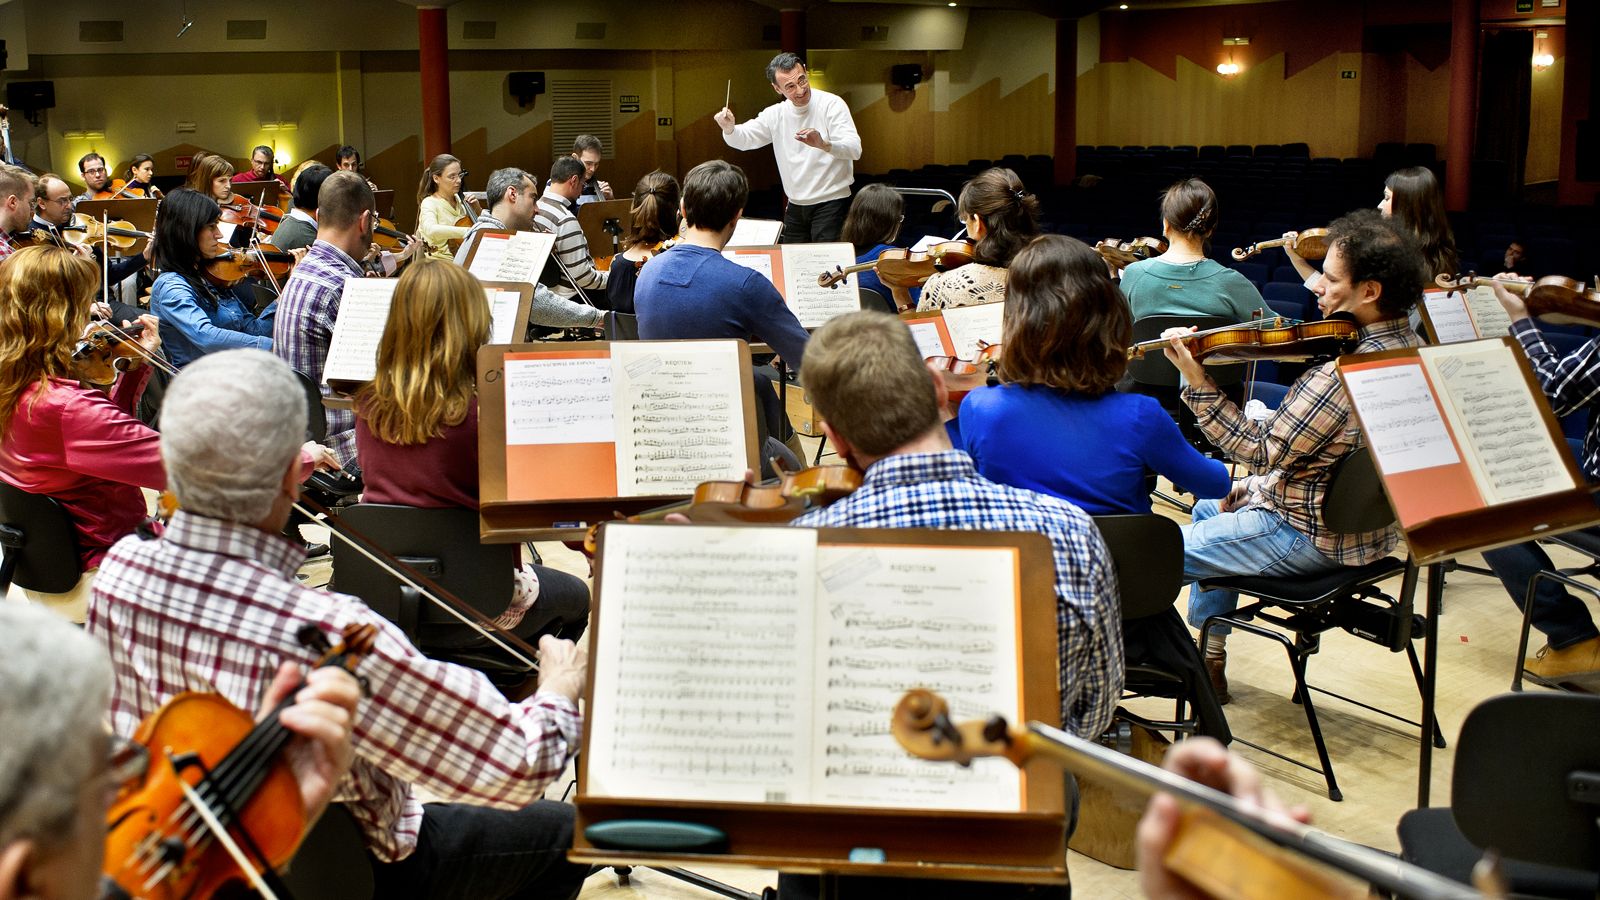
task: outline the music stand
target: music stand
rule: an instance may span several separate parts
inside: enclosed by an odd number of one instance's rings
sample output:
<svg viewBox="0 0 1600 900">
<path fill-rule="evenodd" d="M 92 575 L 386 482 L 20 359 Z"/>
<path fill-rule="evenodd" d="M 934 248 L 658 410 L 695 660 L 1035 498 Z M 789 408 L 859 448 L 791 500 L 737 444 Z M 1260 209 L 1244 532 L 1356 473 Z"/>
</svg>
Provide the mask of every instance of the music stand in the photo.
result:
<svg viewBox="0 0 1600 900">
<path fill-rule="evenodd" d="M 576 215 L 587 241 L 591 258 L 600 259 L 613 256 L 620 252 L 620 242 L 633 234 L 631 218 L 632 201 L 628 199 L 588 202 L 579 206 Z"/>
<path fill-rule="evenodd" d="M 102 212 L 111 221 L 123 220 L 128 222 L 138 230 L 148 233 L 152 233 L 159 200 L 138 198 L 110 200 L 86 200 L 78 202 L 75 207 L 75 212 L 85 214 L 97 221 L 101 220 Z M 142 253 L 146 245 L 145 239 L 140 238 L 133 246 L 122 252 L 122 256 Z"/>
<path fill-rule="evenodd" d="M 377 190 L 373 192 L 375 205 L 379 217 L 392 220 L 395 197 L 395 191 L 391 189 Z"/>
<path fill-rule="evenodd" d="M 240 182 L 232 184 L 232 192 L 245 197 L 258 206 L 277 206 L 281 207 L 282 199 L 285 195 L 282 185 L 275 179 L 257 182 Z"/>
</svg>

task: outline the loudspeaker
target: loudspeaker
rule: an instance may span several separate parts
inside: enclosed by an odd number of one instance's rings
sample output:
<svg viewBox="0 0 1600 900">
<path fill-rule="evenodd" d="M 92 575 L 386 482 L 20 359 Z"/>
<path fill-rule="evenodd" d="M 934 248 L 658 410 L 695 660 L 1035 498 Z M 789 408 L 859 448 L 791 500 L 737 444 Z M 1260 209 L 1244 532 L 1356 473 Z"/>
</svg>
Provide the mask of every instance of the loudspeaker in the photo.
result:
<svg viewBox="0 0 1600 900">
<path fill-rule="evenodd" d="M 892 66 L 890 80 L 894 86 L 913 91 L 922 80 L 922 67 L 918 64 L 901 64 Z"/>
<path fill-rule="evenodd" d="M 1576 122 L 1576 137 L 1574 150 L 1575 162 L 1575 180 L 1582 182 L 1591 182 L 1600 181 L 1600 121 L 1591 118 Z"/>
<path fill-rule="evenodd" d="M 535 97 L 545 92 L 545 72 L 509 72 L 508 77 L 508 85 L 510 94 L 516 99 L 520 106 L 526 106 L 533 102 Z"/>
<path fill-rule="evenodd" d="M 55 108 L 55 98 L 53 81 L 20 81 L 6 83 L 6 105 L 10 108 L 30 112 Z"/>
</svg>

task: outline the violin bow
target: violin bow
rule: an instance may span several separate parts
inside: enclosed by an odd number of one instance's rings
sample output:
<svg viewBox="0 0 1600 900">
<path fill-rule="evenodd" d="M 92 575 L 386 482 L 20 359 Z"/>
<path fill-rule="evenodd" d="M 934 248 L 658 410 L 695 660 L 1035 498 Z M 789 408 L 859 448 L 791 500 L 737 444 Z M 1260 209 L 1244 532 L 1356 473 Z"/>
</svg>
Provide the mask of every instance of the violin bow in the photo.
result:
<svg viewBox="0 0 1600 900">
<path fill-rule="evenodd" d="M 169 361 L 145 349 L 133 333 L 109 320 L 101 320 L 100 330 L 107 332 L 119 342 L 129 346 L 142 361 L 170 376 L 177 376 L 178 370 Z"/>
</svg>

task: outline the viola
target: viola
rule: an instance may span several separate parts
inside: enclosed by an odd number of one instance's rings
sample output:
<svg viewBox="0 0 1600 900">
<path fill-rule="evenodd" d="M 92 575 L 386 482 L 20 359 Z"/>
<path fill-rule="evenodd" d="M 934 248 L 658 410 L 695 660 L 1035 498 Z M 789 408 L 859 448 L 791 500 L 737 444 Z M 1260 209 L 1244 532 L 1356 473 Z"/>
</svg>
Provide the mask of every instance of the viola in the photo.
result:
<svg viewBox="0 0 1600 900">
<path fill-rule="evenodd" d="M 1359 326 L 1349 319 L 1332 319 L 1298 323 L 1280 316 L 1194 332 L 1181 338 L 1194 358 L 1207 366 L 1262 360 L 1301 361 L 1329 358 L 1351 352 L 1359 341 Z M 1139 342 L 1129 350 L 1129 361 L 1141 359 L 1148 353 L 1161 351 L 1171 343 L 1166 338 Z"/>
<path fill-rule="evenodd" d="M 126 371 L 138 362 L 145 362 L 171 375 L 177 375 L 177 369 L 163 359 L 144 348 L 138 339 L 145 329 L 144 322 L 134 322 L 125 327 L 120 327 L 108 322 L 101 322 L 80 341 L 70 356 L 74 373 L 79 380 L 93 384 L 104 385 L 113 383 L 120 372 Z"/>
<path fill-rule="evenodd" d="M 234 193 L 225 201 L 218 201 L 221 212 L 221 221 L 236 225 L 249 225 L 269 235 L 275 232 L 285 214 L 283 210 L 274 206 L 262 206 L 252 203 L 246 196 Z"/>
<path fill-rule="evenodd" d="M 123 179 L 117 178 L 109 182 L 102 188 L 94 192 L 90 199 L 95 200 L 112 200 L 126 196 L 123 192 L 127 186 L 127 182 Z"/>
<path fill-rule="evenodd" d="M 1094 249 L 1108 262 L 1120 269 L 1139 261 L 1152 258 L 1166 252 L 1169 246 L 1167 241 L 1161 238 L 1149 237 L 1141 237 L 1128 242 L 1123 242 L 1115 238 L 1109 238 L 1101 241 L 1094 245 Z"/>
<path fill-rule="evenodd" d="M 138 783 L 121 789 L 108 812 L 104 875 L 127 896 L 146 898 L 210 898 L 226 886 L 245 879 L 260 891 L 265 885 L 259 873 L 288 863 L 308 829 L 299 783 L 282 752 L 294 736 L 278 720 L 282 710 L 293 704 L 293 692 L 259 722 L 218 695 L 186 692 L 172 698 L 140 724 L 133 739 L 148 750 L 148 768 Z M 302 630 L 300 638 L 323 654 L 316 665 L 338 667 L 353 672 L 376 641 L 377 627 L 370 625 L 347 625 L 340 646 L 331 648 L 314 625 Z"/>
<path fill-rule="evenodd" d="M 1586 283 L 1562 276 L 1548 276 L 1532 281 L 1478 277 L 1472 272 L 1452 278 L 1444 274 L 1436 276 L 1436 284 L 1447 289 L 1465 289 L 1470 287 L 1500 285 L 1512 292 L 1522 295 L 1530 315 L 1555 324 L 1573 324 L 1600 326 L 1600 290 L 1590 290 Z"/>
<path fill-rule="evenodd" d="M 296 258 L 294 254 L 274 248 L 269 244 L 264 243 L 248 250 L 230 249 L 205 260 L 205 273 L 210 280 L 224 287 L 231 287 L 248 278 L 255 277 L 276 280 L 287 276 L 295 264 Z"/>
<path fill-rule="evenodd" d="M 1370 893 L 1358 881 L 1411 900 L 1464 900 L 1484 897 L 1480 891 L 1364 846 L 1345 841 L 1291 821 L 1269 821 L 1231 796 L 1100 745 L 1036 721 L 1015 729 L 998 715 L 985 721 L 951 722 L 947 701 L 930 691 L 919 689 L 907 692 L 892 711 L 891 732 L 905 750 L 921 759 L 967 765 L 974 759 L 1000 757 L 1021 768 L 1036 758 L 1044 758 L 1079 776 L 1110 783 L 1144 797 L 1159 791 L 1173 796 L 1182 810 L 1180 827 L 1162 862 L 1208 896 L 1231 900 L 1279 900 L 1283 898 L 1366 898 Z"/>
<path fill-rule="evenodd" d="M 934 273 L 947 271 L 974 262 L 975 245 L 969 241 L 948 241 L 933 245 L 923 252 L 893 247 L 881 252 L 874 262 L 857 264 L 847 267 L 836 267 L 834 271 L 818 275 L 818 285 L 824 287 L 837 287 L 849 274 L 874 268 L 881 282 L 888 286 L 908 288 L 923 285 Z"/>
<path fill-rule="evenodd" d="M 978 351 L 973 360 L 939 356 L 925 358 L 925 364 L 943 374 L 952 406 L 958 405 L 967 394 L 981 385 L 999 386 L 998 366 L 1002 353 L 1002 344 L 992 344 L 980 339 L 978 343 Z"/>
<path fill-rule="evenodd" d="M 1328 230 L 1324 228 L 1312 228 L 1298 232 L 1296 237 L 1292 239 L 1281 238 L 1253 243 L 1243 248 L 1234 248 L 1231 252 L 1234 260 L 1244 260 L 1266 249 L 1286 246 L 1294 250 L 1297 255 L 1308 260 L 1321 260 L 1326 257 L 1328 250 Z"/>
</svg>

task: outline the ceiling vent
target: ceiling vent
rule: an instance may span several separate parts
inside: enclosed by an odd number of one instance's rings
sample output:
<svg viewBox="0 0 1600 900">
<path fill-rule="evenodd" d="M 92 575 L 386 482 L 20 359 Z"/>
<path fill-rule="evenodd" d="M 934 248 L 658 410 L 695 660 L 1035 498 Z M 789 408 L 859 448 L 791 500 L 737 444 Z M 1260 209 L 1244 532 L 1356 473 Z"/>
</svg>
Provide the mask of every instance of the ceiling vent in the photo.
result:
<svg viewBox="0 0 1600 900">
<path fill-rule="evenodd" d="M 497 24 L 493 21 L 468 21 L 463 22 L 463 40 L 494 40 L 497 32 Z"/>
<path fill-rule="evenodd" d="M 267 36 L 267 20 L 227 20 L 226 27 L 226 40 L 265 40 Z"/>
<path fill-rule="evenodd" d="M 576 24 L 575 38 L 579 40 L 605 40 L 607 25 L 603 22 L 580 22 Z"/>
<path fill-rule="evenodd" d="M 112 43 L 124 41 L 124 22 L 120 20 L 84 20 L 79 22 L 79 41 L 83 43 Z"/>
</svg>

